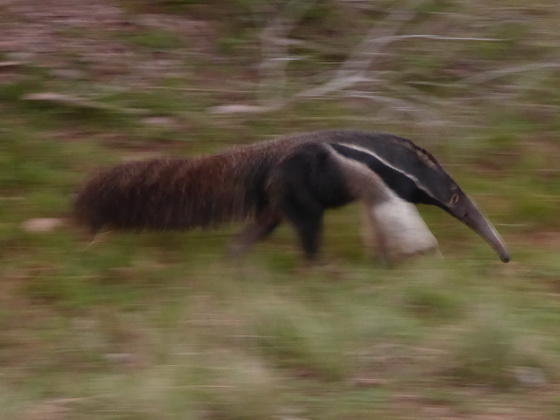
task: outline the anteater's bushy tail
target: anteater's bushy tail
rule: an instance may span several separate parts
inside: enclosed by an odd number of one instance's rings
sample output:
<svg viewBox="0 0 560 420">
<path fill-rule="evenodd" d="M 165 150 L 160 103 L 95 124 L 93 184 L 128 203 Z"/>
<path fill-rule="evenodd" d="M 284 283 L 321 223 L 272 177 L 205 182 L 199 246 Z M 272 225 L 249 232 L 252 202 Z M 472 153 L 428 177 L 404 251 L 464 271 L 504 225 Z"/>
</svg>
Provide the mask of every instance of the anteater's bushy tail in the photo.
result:
<svg viewBox="0 0 560 420">
<path fill-rule="evenodd" d="M 171 230 L 186 230 L 198 227 L 207 228 L 229 221 L 248 217 L 254 212 L 257 204 L 253 192 L 247 186 L 252 184 L 248 178 L 255 175 L 249 168 L 239 164 L 233 155 L 224 154 L 190 160 L 186 159 L 154 159 L 121 164 L 95 175 L 81 187 L 75 202 L 74 213 L 77 222 L 95 232 L 104 229 L 120 229 L 139 230 L 148 229 Z"/>
</svg>

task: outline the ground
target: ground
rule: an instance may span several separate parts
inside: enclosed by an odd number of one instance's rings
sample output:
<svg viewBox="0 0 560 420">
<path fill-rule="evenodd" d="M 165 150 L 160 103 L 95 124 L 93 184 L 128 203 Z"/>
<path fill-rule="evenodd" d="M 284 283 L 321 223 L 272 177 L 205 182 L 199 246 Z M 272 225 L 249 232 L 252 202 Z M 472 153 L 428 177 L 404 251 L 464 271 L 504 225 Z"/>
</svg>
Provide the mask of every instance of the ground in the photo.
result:
<svg viewBox="0 0 560 420">
<path fill-rule="evenodd" d="M 301 2 L 301 10 L 275 1 L 234 1 L 219 8 L 205 1 L 0 1 L 0 259 L 0 418 L 12 419 L 366 419 L 552 419 L 560 417 L 560 305 L 559 231 L 560 175 L 556 163 L 560 155 L 557 44 L 560 7 L 544 1 L 454 2 Z M 304 267 L 292 231 L 286 226 L 242 261 L 232 262 L 223 257 L 224 248 L 239 226 L 187 233 L 108 234 L 92 239 L 67 221 L 76 187 L 93 171 L 116 162 L 152 156 L 187 156 L 214 152 L 228 145 L 257 141 L 293 132 L 339 127 L 386 131 L 411 138 L 435 154 L 496 225 L 512 251 L 512 262 L 503 265 L 483 241 L 438 209 L 419 208 L 440 243 L 444 257 L 421 257 L 391 269 L 366 253 L 361 245 L 360 208 L 352 206 L 328 213 L 321 265 Z"/>
</svg>

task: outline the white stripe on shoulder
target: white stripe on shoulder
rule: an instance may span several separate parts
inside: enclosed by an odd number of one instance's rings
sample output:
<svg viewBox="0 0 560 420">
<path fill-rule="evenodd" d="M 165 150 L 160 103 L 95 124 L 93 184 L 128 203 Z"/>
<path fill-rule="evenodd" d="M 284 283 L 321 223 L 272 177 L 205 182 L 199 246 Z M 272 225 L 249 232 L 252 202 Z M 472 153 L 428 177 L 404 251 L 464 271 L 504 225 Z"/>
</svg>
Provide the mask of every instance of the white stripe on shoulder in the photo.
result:
<svg viewBox="0 0 560 420">
<path fill-rule="evenodd" d="M 365 148 L 351 144 L 341 142 L 336 144 L 367 154 L 373 157 L 381 162 L 385 165 L 402 174 L 414 182 L 417 187 L 422 190 L 436 201 L 440 201 L 420 182 L 420 180 L 413 175 L 408 173 L 401 169 L 391 164 L 370 149 Z M 333 147 L 332 149 L 335 153 L 340 154 Z"/>
</svg>

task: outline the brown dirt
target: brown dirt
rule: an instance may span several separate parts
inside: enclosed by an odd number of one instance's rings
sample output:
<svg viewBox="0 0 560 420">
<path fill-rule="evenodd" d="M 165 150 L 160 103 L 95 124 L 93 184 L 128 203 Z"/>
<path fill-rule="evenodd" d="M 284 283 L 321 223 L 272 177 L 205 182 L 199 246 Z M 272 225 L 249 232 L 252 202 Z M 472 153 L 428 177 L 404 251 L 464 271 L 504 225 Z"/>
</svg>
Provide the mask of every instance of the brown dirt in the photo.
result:
<svg viewBox="0 0 560 420">
<path fill-rule="evenodd" d="M 48 68 L 53 76 L 64 79 L 79 79 L 85 76 L 113 83 L 118 83 L 126 80 L 127 85 L 144 85 L 164 75 L 182 74 L 182 66 L 189 55 L 209 53 L 213 48 L 215 36 L 208 23 L 187 17 L 152 14 L 130 14 L 115 1 L 107 0 L 7 0 L 0 4 L 0 25 L 2 29 L 0 40 L 0 52 L 10 61 L 24 62 L 30 65 Z M 181 51 L 165 52 L 149 52 L 124 41 L 122 38 L 140 31 L 165 31 L 184 41 L 188 47 Z"/>
</svg>

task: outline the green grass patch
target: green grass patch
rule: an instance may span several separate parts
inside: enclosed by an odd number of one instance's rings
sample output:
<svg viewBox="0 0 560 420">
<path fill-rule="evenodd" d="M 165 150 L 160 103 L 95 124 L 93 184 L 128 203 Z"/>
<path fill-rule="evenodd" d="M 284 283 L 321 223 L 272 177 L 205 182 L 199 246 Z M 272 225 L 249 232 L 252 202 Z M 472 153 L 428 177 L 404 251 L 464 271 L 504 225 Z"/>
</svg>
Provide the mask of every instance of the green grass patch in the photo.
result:
<svg viewBox="0 0 560 420">
<path fill-rule="evenodd" d="M 185 47 L 184 42 L 178 35 L 161 30 L 152 30 L 148 31 L 136 32 L 128 34 L 120 34 L 119 36 L 130 43 L 149 50 L 171 50 Z"/>
</svg>

